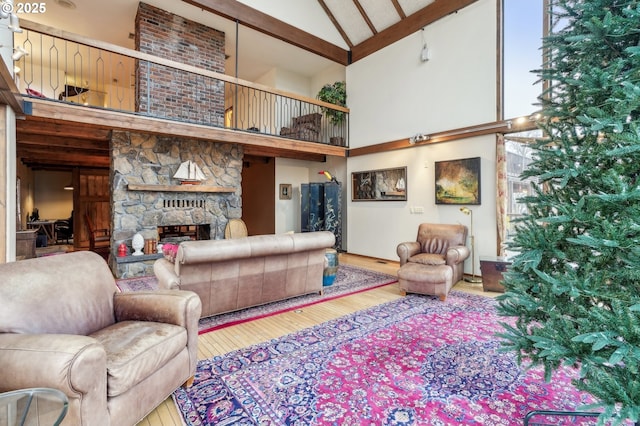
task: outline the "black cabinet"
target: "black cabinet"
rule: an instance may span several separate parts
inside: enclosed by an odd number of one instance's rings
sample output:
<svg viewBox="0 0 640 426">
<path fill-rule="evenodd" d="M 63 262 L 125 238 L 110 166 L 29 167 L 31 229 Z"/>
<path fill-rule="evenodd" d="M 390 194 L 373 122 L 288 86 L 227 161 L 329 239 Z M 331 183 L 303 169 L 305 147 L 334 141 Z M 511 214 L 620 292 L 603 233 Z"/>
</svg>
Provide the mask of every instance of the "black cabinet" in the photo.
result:
<svg viewBox="0 0 640 426">
<path fill-rule="evenodd" d="M 341 204 L 341 185 L 335 182 L 327 182 L 325 183 L 310 183 L 301 185 L 301 228 L 302 232 L 322 231 L 325 230 L 334 233 L 336 241 L 334 248 L 340 250 L 342 245 Z"/>
</svg>

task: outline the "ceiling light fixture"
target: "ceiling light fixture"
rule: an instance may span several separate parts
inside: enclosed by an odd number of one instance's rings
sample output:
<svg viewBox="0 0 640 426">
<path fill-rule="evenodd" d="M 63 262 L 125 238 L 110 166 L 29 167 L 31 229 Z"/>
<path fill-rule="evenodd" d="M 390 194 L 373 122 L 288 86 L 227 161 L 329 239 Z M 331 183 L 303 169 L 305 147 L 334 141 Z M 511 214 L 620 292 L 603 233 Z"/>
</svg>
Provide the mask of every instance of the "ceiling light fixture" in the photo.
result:
<svg viewBox="0 0 640 426">
<path fill-rule="evenodd" d="M 430 138 L 428 135 L 419 133 L 409 139 L 409 143 L 413 145 L 414 144 L 418 142 L 428 141 Z"/>
<path fill-rule="evenodd" d="M 427 45 L 425 38 L 425 30 L 426 29 L 422 28 L 422 48 L 420 58 L 422 62 L 427 62 L 429 59 L 429 53 Z"/>
</svg>

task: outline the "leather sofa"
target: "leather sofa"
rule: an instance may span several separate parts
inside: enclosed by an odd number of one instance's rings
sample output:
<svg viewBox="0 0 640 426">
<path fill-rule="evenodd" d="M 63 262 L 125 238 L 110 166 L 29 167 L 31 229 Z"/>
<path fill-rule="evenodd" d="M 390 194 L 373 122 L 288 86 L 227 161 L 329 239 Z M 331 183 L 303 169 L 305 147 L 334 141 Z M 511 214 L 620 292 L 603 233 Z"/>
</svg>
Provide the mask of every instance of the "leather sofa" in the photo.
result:
<svg viewBox="0 0 640 426">
<path fill-rule="evenodd" d="M 0 265 L 0 388 L 0 392 L 28 388 L 46 387 L 60 390 L 68 397 L 69 405 L 62 426 L 133 426 L 165 400 L 179 386 L 190 383 L 194 375 L 197 361 L 198 323 L 201 307 L 199 298 L 193 292 L 159 291 L 120 293 L 107 263 L 97 253 L 82 251 Z"/>
<path fill-rule="evenodd" d="M 281 300 L 310 293 L 323 291 L 323 273 L 325 261 L 325 249 L 333 247 L 335 240 L 334 234 L 327 231 L 252 236 L 236 239 L 188 241 L 180 243 L 174 261 L 164 258 L 156 260 L 154 264 L 154 273 L 158 279 L 160 288 L 171 289 L 192 290 L 199 295 L 202 303 L 202 318 Z"/>
</svg>

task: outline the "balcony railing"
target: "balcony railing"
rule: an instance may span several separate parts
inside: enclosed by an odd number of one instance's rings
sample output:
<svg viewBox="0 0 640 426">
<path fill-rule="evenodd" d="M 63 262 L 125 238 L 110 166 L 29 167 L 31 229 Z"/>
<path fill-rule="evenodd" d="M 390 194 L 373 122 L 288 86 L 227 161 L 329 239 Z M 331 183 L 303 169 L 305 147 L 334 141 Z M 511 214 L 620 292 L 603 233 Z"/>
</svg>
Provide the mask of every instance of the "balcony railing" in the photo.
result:
<svg viewBox="0 0 640 426">
<path fill-rule="evenodd" d="M 185 64 L 43 26 L 32 22 L 20 20 L 24 33 L 14 34 L 15 54 L 14 59 L 16 85 L 25 96 L 42 98 L 55 102 L 70 103 L 189 123 L 253 132 L 324 144 L 348 147 L 349 109 L 336 106 Z M 343 112 L 344 121 L 335 126 L 323 113 L 328 109 Z M 167 74 L 171 76 L 169 84 L 166 79 Z"/>
</svg>

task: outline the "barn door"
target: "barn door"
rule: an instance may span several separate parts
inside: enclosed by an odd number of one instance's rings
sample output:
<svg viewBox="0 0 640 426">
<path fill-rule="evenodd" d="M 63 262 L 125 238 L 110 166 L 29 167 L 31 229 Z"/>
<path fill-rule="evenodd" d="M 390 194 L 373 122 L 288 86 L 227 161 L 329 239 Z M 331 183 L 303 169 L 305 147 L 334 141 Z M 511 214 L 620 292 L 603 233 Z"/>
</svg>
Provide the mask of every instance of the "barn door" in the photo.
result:
<svg viewBox="0 0 640 426">
<path fill-rule="evenodd" d="M 81 248 L 89 248 L 89 238 L 88 229 L 85 218 L 88 215 L 96 229 L 111 229 L 111 204 L 110 195 L 109 170 L 79 170 L 77 184 L 73 187 L 77 189 L 74 194 L 75 199 L 74 206 L 76 210 L 74 214 L 76 225 L 74 230 L 79 238 L 74 238 L 74 246 Z"/>
</svg>

